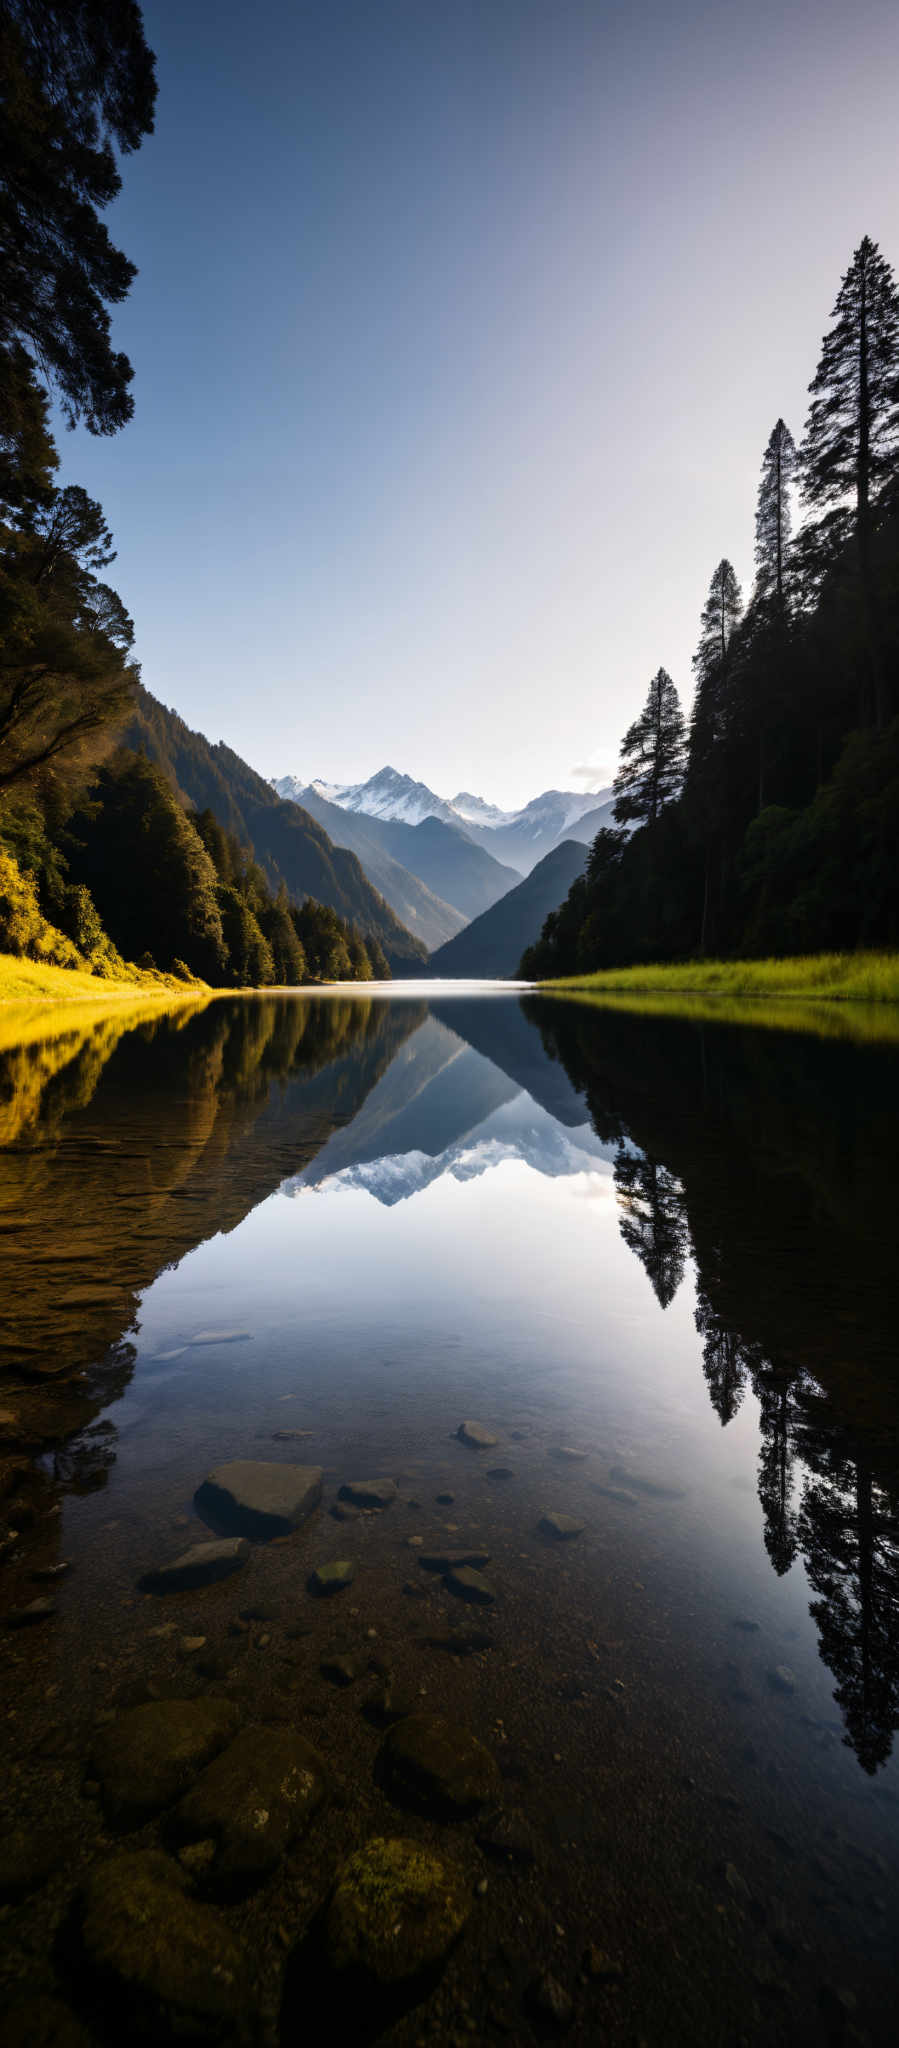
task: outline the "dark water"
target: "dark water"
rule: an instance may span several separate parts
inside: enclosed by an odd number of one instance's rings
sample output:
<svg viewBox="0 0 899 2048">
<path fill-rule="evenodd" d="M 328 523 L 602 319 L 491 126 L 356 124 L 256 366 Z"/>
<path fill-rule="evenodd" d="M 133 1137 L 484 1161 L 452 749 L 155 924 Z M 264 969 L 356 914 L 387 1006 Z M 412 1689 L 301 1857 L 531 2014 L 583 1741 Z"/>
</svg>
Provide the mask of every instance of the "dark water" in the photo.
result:
<svg viewBox="0 0 899 2048">
<path fill-rule="evenodd" d="M 78 2002 L 58 1941 L 75 1885 L 110 1847 L 90 1772 L 96 1728 L 140 1698 L 223 1694 L 249 1719 L 299 1725 L 336 1773 L 340 1796 L 261 1894 L 225 1910 L 255 1959 L 262 2040 L 277 2039 L 281 1976 L 343 1857 L 372 1834 L 409 1833 L 452 1852 L 476 1893 L 476 1911 L 439 1987 L 388 2031 L 395 2042 L 538 2041 L 554 2022 L 528 2004 L 531 1978 L 549 1970 L 573 2003 L 566 2037 L 575 2042 L 892 2040 L 899 1888 L 899 1519 L 896 1172 L 899 1149 L 899 1050 L 786 1031 L 611 1013 L 558 1000 L 471 994 L 229 1000 L 163 1017 L 73 1025 L 0 1055 L 0 1283 L 5 1522 L 19 1531 L 1 1568 L 4 1611 L 51 1591 L 56 1615 L 3 1636 L 4 1827 L 52 1826 L 57 1852 L 40 1884 L 1 1912 L 7 1994 L 50 1992 Z M 376 1659 L 416 1705 L 453 1714 L 493 1749 L 535 1860 L 505 1865 L 478 1841 L 478 1826 L 397 1815 L 377 1773 L 379 1734 L 364 1713 Z M 235 1457 L 312 1460 L 325 1469 L 324 1507 L 290 1543 L 259 1547 L 233 1581 L 163 1601 L 136 1590 L 141 1574 L 205 1535 L 192 1496 L 209 1467 Z M 408 1538 L 488 1549 L 495 1605 L 473 1611 L 422 1570 Z M 395 1506 L 346 1525 L 328 1512 L 344 1479 L 386 1472 L 400 1483 Z M 311 1567 L 344 1556 L 357 1563 L 353 1589 L 324 1604 L 305 1592 Z M 574 1516 L 584 1533 L 561 1545 L 539 1534 L 546 1509 Z M 319 1667 L 335 1649 L 355 1660 L 357 1680 L 338 1691 Z M 471 1416 L 497 1436 L 495 1450 L 468 1450 L 454 1433 Z M 32 1575 L 64 1559 L 72 1567 L 56 1585 Z M 584 1970 L 591 1943 L 610 1968 Z"/>
</svg>

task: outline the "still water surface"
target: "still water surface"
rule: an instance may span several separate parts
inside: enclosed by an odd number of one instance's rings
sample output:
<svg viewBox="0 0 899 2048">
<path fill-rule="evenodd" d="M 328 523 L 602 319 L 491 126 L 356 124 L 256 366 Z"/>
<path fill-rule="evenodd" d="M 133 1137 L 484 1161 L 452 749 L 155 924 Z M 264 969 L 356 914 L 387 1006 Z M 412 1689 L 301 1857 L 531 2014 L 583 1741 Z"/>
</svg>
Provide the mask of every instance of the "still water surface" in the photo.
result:
<svg viewBox="0 0 899 2048">
<path fill-rule="evenodd" d="M 400 1832 L 451 1845 L 478 1892 L 477 1915 L 436 1993 L 389 2031 L 392 2041 L 533 2040 L 551 2020 L 527 2003 L 533 1972 L 548 1969 L 572 2001 L 571 2041 L 891 2040 L 899 1898 L 899 1532 L 896 1207 L 899 1048 L 780 1030 L 644 1016 L 513 994 L 424 992 L 228 1000 L 139 1021 L 104 1017 L 0 1052 L 0 1266 L 6 1450 L 37 1453 L 38 1480 L 16 1483 L 26 1525 L 3 1571 L 6 1610 L 48 1589 L 32 1573 L 66 1559 L 54 1618 L 6 1636 L 7 1825 L 54 1819 L 61 1857 L 42 1890 L 6 1910 L 8 1991 L 69 1991 L 56 1943 L 74 1881 L 107 1846 L 89 1775 L 92 1731 L 138 1698 L 222 1691 L 258 1718 L 295 1720 L 337 1771 L 344 1797 L 279 1881 L 234 1916 L 259 1963 L 263 2035 L 277 2038 L 278 1974 L 341 1859 L 370 1834 Z M 377 1778 L 378 1733 L 363 1713 L 371 1657 L 390 1670 L 413 1704 L 452 1713 L 493 1749 L 534 1860 L 498 1865 L 476 1831 L 397 1816 Z M 163 1604 L 138 1590 L 140 1575 L 205 1535 L 192 1495 L 211 1466 L 238 1457 L 311 1460 L 324 1468 L 324 1507 L 291 1544 L 257 1547 L 240 1578 Z M 488 1549 L 494 1605 L 472 1611 L 421 1569 L 407 1538 Z M 399 1481 L 396 1505 L 346 1525 L 328 1513 L 342 1481 L 369 1473 Z M 332 1603 L 308 1599 L 307 1572 L 341 1556 L 357 1563 L 354 1587 Z M 334 1648 L 356 1660 L 357 1680 L 337 1691 L 320 1668 Z M 575 1517 L 583 1534 L 560 1544 L 539 1533 L 547 1509 Z M 479 1419 L 498 1441 L 481 1453 L 456 1438 L 463 1419 Z M 205 1636 L 205 1668 L 179 1649 L 181 1634 Z M 609 1968 L 583 1967 L 592 1943 Z M 173 1611 L 178 1633 L 150 1633 Z"/>
</svg>

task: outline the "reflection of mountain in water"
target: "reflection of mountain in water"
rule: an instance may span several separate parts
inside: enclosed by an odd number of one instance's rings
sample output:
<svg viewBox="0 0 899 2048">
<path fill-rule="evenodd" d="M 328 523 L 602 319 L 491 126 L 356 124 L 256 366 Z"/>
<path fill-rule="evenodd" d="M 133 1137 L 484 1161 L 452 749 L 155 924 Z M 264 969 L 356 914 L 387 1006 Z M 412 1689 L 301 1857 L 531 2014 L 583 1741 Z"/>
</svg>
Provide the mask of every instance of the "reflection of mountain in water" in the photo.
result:
<svg viewBox="0 0 899 2048">
<path fill-rule="evenodd" d="M 386 1074 L 372 1090 L 352 1124 L 334 1134 L 309 1167 L 287 1184 L 289 1193 L 309 1189 L 363 1188 L 388 1207 L 424 1189 L 448 1172 L 459 1181 L 477 1177 L 508 1159 L 523 1160 L 538 1172 L 557 1177 L 591 1169 L 612 1158 L 614 1149 L 600 1142 L 580 1109 L 578 1128 L 569 1131 L 494 1063 L 465 1043 L 449 1025 L 431 1016 L 400 1049 Z M 454 1004 L 444 1014 L 455 1016 Z"/>
<path fill-rule="evenodd" d="M 135 1322 L 139 1296 L 158 1274 L 215 1232 L 230 1231 L 289 1174 L 310 1160 L 339 1124 L 350 1120 L 397 1050 L 425 1014 L 423 1005 L 274 998 L 260 1001 L 231 1000 L 151 1016 L 131 1031 L 127 1015 L 67 1033 L 52 1052 L 38 1044 L 28 1070 L 27 1114 L 16 1115 L 13 1139 L 0 1153 L 0 1283 L 5 1311 L 0 1339 L 0 1366 L 17 1381 L 69 1383 L 79 1368 L 92 1368 Z M 20 1054 L 0 1054 L 0 1103 L 15 1104 Z"/>
<path fill-rule="evenodd" d="M 682 1023 L 530 998 L 524 1006 L 547 1050 L 586 1099 L 596 1132 L 623 1145 L 615 1170 L 622 1206 L 621 1234 L 641 1260 L 663 1308 L 673 1298 L 689 1252 L 697 1272 L 697 1325 L 710 1397 L 724 1427 L 731 1421 L 748 1385 L 757 1396 L 762 1440 L 758 1478 L 766 1550 L 780 1575 L 801 1555 L 810 1582 L 822 1656 L 833 1673 L 849 1745 L 869 1773 L 888 1759 L 899 1720 L 899 1473 L 895 1424 L 897 1387 L 895 1353 L 899 1284 L 895 1247 L 895 1162 L 899 1148 L 899 1065 L 892 1048 L 856 1049 L 812 1038 Z"/>
</svg>

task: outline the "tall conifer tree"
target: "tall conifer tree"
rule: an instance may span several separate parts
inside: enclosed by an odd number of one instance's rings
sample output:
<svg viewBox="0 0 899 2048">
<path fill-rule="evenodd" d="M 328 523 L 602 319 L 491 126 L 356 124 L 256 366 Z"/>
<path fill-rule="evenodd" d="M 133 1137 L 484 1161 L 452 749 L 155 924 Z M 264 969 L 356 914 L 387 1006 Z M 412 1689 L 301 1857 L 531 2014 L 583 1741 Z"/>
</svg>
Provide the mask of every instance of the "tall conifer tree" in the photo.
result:
<svg viewBox="0 0 899 2048">
<path fill-rule="evenodd" d="M 640 717 L 630 726 L 622 742 L 620 767 L 614 781 L 614 816 L 617 823 L 655 824 L 661 811 L 680 794 L 683 777 L 685 734 L 683 717 L 675 685 L 666 670 L 660 667 L 650 684 L 645 705 Z"/>
<path fill-rule="evenodd" d="M 865 714 L 883 726 L 890 710 L 872 568 L 871 543 L 880 508 L 899 475 L 899 297 L 893 271 L 876 244 L 866 235 L 857 248 L 841 286 L 810 391 L 812 400 L 800 455 L 803 500 L 811 516 L 802 535 L 802 566 L 807 600 L 813 601 L 829 568 L 854 539 L 866 677 L 863 692 Z"/>
<path fill-rule="evenodd" d="M 779 418 L 769 438 L 763 459 L 756 514 L 756 578 L 754 601 L 772 602 L 783 615 L 788 601 L 791 518 L 790 490 L 796 478 L 797 454 L 793 438 L 783 419 Z"/>
</svg>

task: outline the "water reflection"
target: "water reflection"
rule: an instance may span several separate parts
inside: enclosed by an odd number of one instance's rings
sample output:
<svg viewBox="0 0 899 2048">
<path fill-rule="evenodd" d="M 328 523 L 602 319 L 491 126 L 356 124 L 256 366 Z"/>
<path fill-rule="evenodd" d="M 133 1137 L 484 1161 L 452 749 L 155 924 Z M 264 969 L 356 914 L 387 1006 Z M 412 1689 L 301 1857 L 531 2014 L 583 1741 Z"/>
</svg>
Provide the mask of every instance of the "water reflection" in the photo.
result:
<svg viewBox="0 0 899 2048">
<path fill-rule="evenodd" d="M 778 1577 L 803 1560 L 823 1659 L 833 1675 L 847 1742 L 869 1774 L 886 1761 L 899 1720 L 899 1494 L 895 1435 L 897 1291 L 894 1184 L 899 1128 L 896 1051 L 530 999 L 279 999 L 219 1002 L 166 1015 L 99 1017 L 0 1051 L 0 1283 L 6 1308 L 0 1351 L 27 1447 L 47 1449 L 54 1478 L 78 1492 L 103 1486 L 115 1455 L 115 1424 L 96 1415 L 123 1393 L 134 1371 L 140 1299 L 156 1276 L 215 1234 L 231 1232 L 278 1187 L 302 1206 L 321 1195 L 366 1194 L 387 1211 L 414 1201 L 441 1180 L 472 1183 L 515 1161 L 548 1179 L 612 1173 L 622 1240 L 641 1265 L 660 1310 L 669 1310 L 691 1267 L 696 1287 L 697 1358 L 721 1427 L 732 1425 L 749 1389 L 758 1405 L 761 1445 L 757 1477 L 764 1548 Z"/>
<path fill-rule="evenodd" d="M 619 1132 L 640 1150 L 619 1153 L 614 1171 L 622 1205 L 621 1235 L 641 1261 L 662 1308 L 672 1300 L 690 1255 L 697 1272 L 696 1322 L 710 1399 L 724 1427 L 734 1419 L 748 1384 L 757 1398 L 762 1442 L 757 1477 L 765 1546 L 775 1572 L 783 1576 L 801 1553 L 811 1588 L 821 1654 L 834 1677 L 848 1743 L 868 1774 L 888 1759 L 899 1720 L 899 1482 L 896 1451 L 896 1265 L 894 1184 L 898 1131 L 895 1056 L 886 1050 L 846 1050 L 797 1036 L 760 1037 L 753 1031 L 656 1021 L 535 1002 L 526 1005 L 550 1058 L 557 1058 L 589 1103 L 595 1129 Z"/>
</svg>

